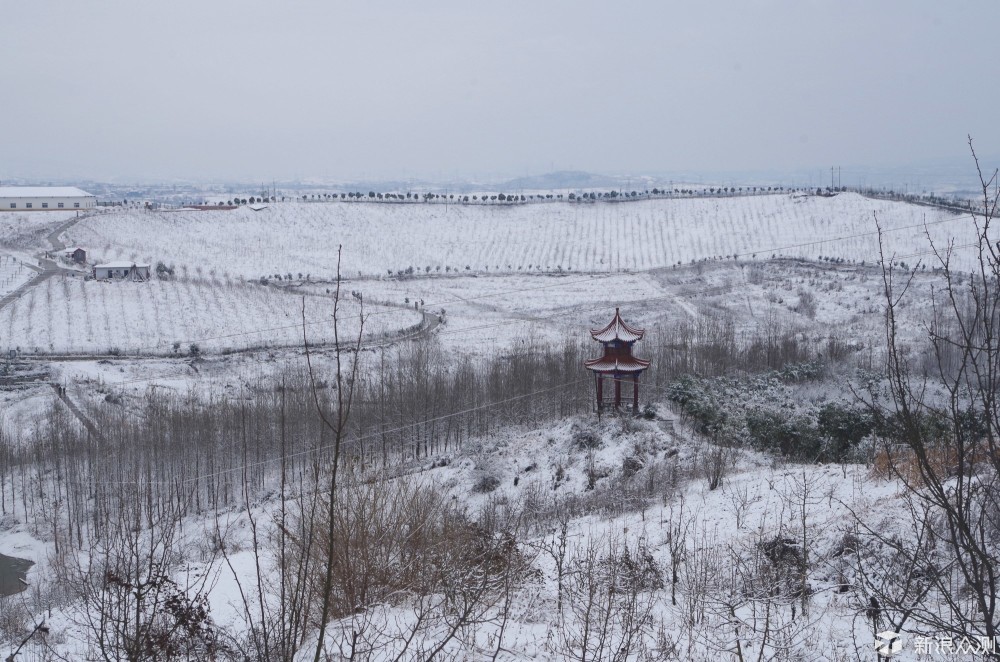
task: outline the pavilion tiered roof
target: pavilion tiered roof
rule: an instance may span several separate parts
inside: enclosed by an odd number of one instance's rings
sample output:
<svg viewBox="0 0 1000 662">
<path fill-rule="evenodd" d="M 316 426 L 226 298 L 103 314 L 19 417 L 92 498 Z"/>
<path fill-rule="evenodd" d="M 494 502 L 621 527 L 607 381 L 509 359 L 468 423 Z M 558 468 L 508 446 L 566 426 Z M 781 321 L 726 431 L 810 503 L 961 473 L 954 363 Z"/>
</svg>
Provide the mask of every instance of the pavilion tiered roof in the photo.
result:
<svg viewBox="0 0 1000 662">
<path fill-rule="evenodd" d="M 603 328 L 598 330 L 591 330 L 592 337 L 596 340 L 603 343 L 610 342 L 616 340 L 627 342 L 634 342 L 641 339 L 644 334 L 644 330 L 632 327 L 625 323 L 621 318 L 619 308 L 616 308 L 615 316 L 609 324 Z"/>
</svg>

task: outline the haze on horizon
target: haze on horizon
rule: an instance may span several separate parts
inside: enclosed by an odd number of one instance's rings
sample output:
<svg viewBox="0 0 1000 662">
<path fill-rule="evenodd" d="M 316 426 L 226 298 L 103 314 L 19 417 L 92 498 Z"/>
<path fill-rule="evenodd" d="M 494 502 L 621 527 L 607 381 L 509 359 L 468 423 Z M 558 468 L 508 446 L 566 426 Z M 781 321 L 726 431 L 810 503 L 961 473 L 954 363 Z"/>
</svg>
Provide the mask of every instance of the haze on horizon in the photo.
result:
<svg viewBox="0 0 1000 662">
<path fill-rule="evenodd" d="M 638 173 L 788 170 L 843 164 L 890 166 L 967 157 L 966 135 L 971 133 L 981 154 L 1000 154 L 994 110 L 1000 100 L 993 74 L 998 53 L 994 33 L 1000 14 L 998 3 L 772 1 L 696 3 L 630 2 L 467 3 L 459 1 L 331 3 L 310 0 L 141 3 L 111 0 L 97 4 L 55 0 L 28 3 L 0 0 L 5 34 L 0 43 L 0 119 L 4 134 L 0 178 L 53 179 L 235 179 L 368 178 L 491 179 L 564 169 Z"/>
</svg>

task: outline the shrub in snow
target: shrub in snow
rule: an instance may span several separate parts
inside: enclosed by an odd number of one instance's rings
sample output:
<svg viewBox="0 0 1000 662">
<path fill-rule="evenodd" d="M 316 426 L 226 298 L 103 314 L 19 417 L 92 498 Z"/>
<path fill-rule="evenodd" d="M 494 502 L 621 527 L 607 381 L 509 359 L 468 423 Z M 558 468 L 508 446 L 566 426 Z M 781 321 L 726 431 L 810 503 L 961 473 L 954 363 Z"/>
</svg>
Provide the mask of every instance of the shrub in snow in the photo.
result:
<svg viewBox="0 0 1000 662">
<path fill-rule="evenodd" d="M 701 464 L 701 471 L 707 482 L 709 490 L 713 491 L 721 486 L 726 475 L 730 459 L 730 450 L 722 446 L 711 446 L 703 456 Z"/>
<path fill-rule="evenodd" d="M 645 461 L 640 457 L 636 455 L 629 455 L 624 458 L 622 465 L 622 471 L 623 477 L 628 478 L 639 472 L 645 466 Z"/>
<path fill-rule="evenodd" d="M 795 308 L 796 312 L 806 316 L 810 319 L 815 319 L 817 311 L 817 303 L 815 297 L 811 291 L 800 289 L 798 292 L 798 302 Z"/>
<path fill-rule="evenodd" d="M 8 514 L 0 515 L 0 531 L 7 531 L 13 529 L 16 525 L 20 523 L 18 519 L 11 513 L 6 513 Z"/>
<path fill-rule="evenodd" d="M 586 490 L 593 490 L 596 486 L 598 480 L 609 477 L 611 473 L 608 467 L 597 464 L 592 453 L 588 453 L 588 459 L 587 466 L 585 470 L 585 474 L 587 478 L 587 483 Z"/>
<path fill-rule="evenodd" d="M 684 415 L 691 420 L 695 428 L 699 433 L 711 435 L 718 433 L 726 422 L 727 416 L 713 397 L 706 392 L 694 377 L 686 375 L 671 383 L 668 387 L 668 399 L 680 405 Z"/>
<path fill-rule="evenodd" d="M 874 420 L 869 410 L 836 403 L 827 403 L 819 410 L 817 418 L 817 430 L 824 440 L 823 450 L 824 460 L 838 462 L 845 461 L 864 439 L 874 431 Z"/>
<path fill-rule="evenodd" d="M 574 445 L 581 450 L 593 450 L 601 447 L 601 440 L 598 434 L 588 428 L 587 429 L 575 428 L 572 434 L 572 440 Z"/>
<path fill-rule="evenodd" d="M 814 461 L 821 458 L 822 442 L 820 435 L 805 416 L 791 417 L 764 410 L 758 409 L 747 413 L 746 420 L 747 431 L 752 445 L 759 450 L 781 453 L 781 455 L 797 459 Z"/>
<path fill-rule="evenodd" d="M 500 486 L 500 481 L 498 477 L 484 473 L 473 486 L 473 492 L 478 493 L 489 493 L 494 491 Z"/>
<path fill-rule="evenodd" d="M 645 539 L 640 539 L 634 548 L 630 549 L 627 544 L 622 546 L 620 554 L 610 555 L 604 559 L 605 565 L 614 563 L 617 567 L 617 572 L 608 574 L 615 578 L 615 588 L 617 593 L 629 593 L 639 591 L 647 591 L 660 590 L 664 588 L 663 570 L 652 554 Z"/>
<path fill-rule="evenodd" d="M 566 608 L 556 635 L 563 658 L 579 660 L 600 659 L 610 650 L 616 653 L 614 659 L 639 659 L 644 651 L 644 640 L 652 635 L 654 591 L 663 587 L 662 572 L 642 541 L 641 548 L 629 549 L 627 543 L 612 536 L 604 538 L 593 537 L 588 543 L 574 547 L 566 565 L 574 570 L 565 577 Z"/>
<path fill-rule="evenodd" d="M 165 280 L 172 278 L 175 274 L 174 269 L 172 266 L 169 267 L 161 261 L 157 261 L 155 269 L 158 278 Z"/>
<path fill-rule="evenodd" d="M 766 563 L 762 563 L 760 570 L 768 572 L 776 589 L 787 595 L 798 597 L 801 593 L 801 577 L 807 570 L 802 550 L 798 541 L 792 538 L 782 536 L 778 536 L 772 539 L 761 542 L 758 547 Z"/>
</svg>

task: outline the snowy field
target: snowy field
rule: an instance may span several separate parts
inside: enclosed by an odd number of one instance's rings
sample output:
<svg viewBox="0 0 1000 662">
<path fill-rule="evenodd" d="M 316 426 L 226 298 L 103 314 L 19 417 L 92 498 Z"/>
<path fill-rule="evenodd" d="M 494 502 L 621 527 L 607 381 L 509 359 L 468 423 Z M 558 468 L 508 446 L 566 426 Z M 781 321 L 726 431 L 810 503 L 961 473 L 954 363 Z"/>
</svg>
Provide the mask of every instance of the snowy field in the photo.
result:
<svg viewBox="0 0 1000 662">
<path fill-rule="evenodd" d="M 838 265 L 790 260 L 760 262 L 722 261 L 639 273 L 482 276 L 361 281 L 349 284 L 371 302 L 387 302 L 399 305 L 421 301 L 429 312 L 445 311 L 445 323 L 434 335 L 456 352 L 485 355 L 527 342 L 561 345 L 567 338 L 587 338 L 587 330 L 605 325 L 618 306 L 628 322 L 647 329 L 656 341 L 672 342 L 664 336 L 675 323 L 715 319 L 731 320 L 739 330 L 755 333 L 774 323 L 819 343 L 834 335 L 841 341 L 869 346 L 882 341 L 881 273 L 875 265 Z M 922 295 L 900 314 L 907 320 L 921 320 L 928 314 L 930 274 L 918 273 L 911 286 Z M 920 327 L 916 325 L 901 330 L 908 338 L 921 335 Z M 815 305 L 801 305 L 804 298 Z"/>
<path fill-rule="evenodd" d="M 366 302 L 406 305 L 421 301 L 427 311 L 444 314 L 445 324 L 434 334 L 458 353 L 489 354 L 526 341 L 559 344 L 593 326 L 603 326 L 609 313 L 618 305 L 636 304 L 627 310 L 633 320 L 649 322 L 678 313 L 663 288 L 650 274 L 599 274 L 469 276 L 391 280 L 368 280 L 349 284 L 350 289 L 360 292 Z M 642 313 L 652 305 L 653 314 Z M 306 289 L 321 290 L 321 286 L 314 285 Z M 648 307 L 643 301 L 653 301 Z"/>
<path fill-rule="evenodd" d="M 851 192 L 828 197 L 803 194 L 701 199 L 666 199 L 619 203 L 580 204 L 567 202 L 508 206 L 352 203 L 276 203 L 263 210 L 152 212 L 123 209 L 85 219 L 66 232 L 70 242 L 89 247 L 95 260 L 134 260 L 173 265 L 189 274 L 215 273 L 244 278 L 309 275 L 314 278 L 330 278 L 335 274 L 337 245 L 343 244 L 343 275 L 382 276 L 406 270 L 427 274 L 467 273 L 606 272 L 649 269 L 735 255 L 761 259 L 777 255 L 816 259 L 823 256 L 870 262 L 878 257 L 875 215 L 887 233 L 888 250 L 911 262 L 927 257 L 926 229 L 939 244 L 955 237 L 959 246 L 970 243 L 973 231 L 969 217 L 927 207 L 866 198 Z"/>
<path fill-rule="evenodd" d="M 261 347 L 302 346 L 302 298 L 274 288 L 220 278 L 162 281 L 155 278 L 145 283 L 85 281 L 80 278 L 51 278 L 0 311 L 0 333 L 10 345 L 31 353 L 169 354 L 189 352 L 193 343 L 200 351 L 222 352 Z M 415 311 L 395 308 L 379 308 L 366 322 L 365 335 L 372 339 L 418 325 L 423 317 Z M 326 296 L 308 296 L 306 315 L 310 341 L 318 344 L 332 341 L 331 318 L 333 299 Z M 343 301 L 341 332 L 349 335 L 356 333 L 358 308 L 355 302 Z"/>
<path fill-rule="evenodd" d="M 717 262 L 638 273 L 474 276 L 355 281 L 344 284 L 341 335 L 350 338 L 356 329 L 357 301 L 350 293 L 359 293 L 365 301 L 365 336 L 372 340 L 411 329 L 423 321 L 414 304 L 444 321 L 431 333 L 455 353 L 484 356 L 525 343 L 560 345 L 567 339 L 586 337 L 587 330 L 605 325 L 617 306 L 631 323 L 647 328 L 655 338 L 678 322 L 725 318 L 751 333 L 775 322 L 821 341 L 835 333 L 841 340 L 874 344 L 881 334 L 880 275 L 873 265 L 831 265 L 778 260 L 765 263 Z M 28 354 L 82 353 L 167 356 L 188 353 L 191 343 L 208 353 L 301 346 L 301 297 L 306 294 L 309 337 L 313 343 L 330 342 L 331 285 L 310 283 L 284 289 L 217 276 L 138 283 L 85 281 L 78 278 L 52 277 L 0 311 L 0 333 L 9 344 Z M 918 319 L 928 310 L 922 302 L 901 313 Z M 918 273 L 913 290 L 924 289 L 929 279 Z M 814 308 L 800 305 L 804 297 L 813 300 Z"/>
<path fill-rule="evenodd" d="M 33 278 L 37 272 L 25 265 L 23 261 L 13 256 L 0 254 L 0 298 L 2 298 Z"/>
<path fill-rule="evenodd" d="M 50 250 L 51 246 L 47 239 L 50 233 L 64 223 L 78 216 L 74 210 L 50 211 L 27 214 L 5 212 L 0 214 L 0 248 L 4 253 L 14 255 L 21 259 L 32 260 L 37 253 Z"/>
</svg>

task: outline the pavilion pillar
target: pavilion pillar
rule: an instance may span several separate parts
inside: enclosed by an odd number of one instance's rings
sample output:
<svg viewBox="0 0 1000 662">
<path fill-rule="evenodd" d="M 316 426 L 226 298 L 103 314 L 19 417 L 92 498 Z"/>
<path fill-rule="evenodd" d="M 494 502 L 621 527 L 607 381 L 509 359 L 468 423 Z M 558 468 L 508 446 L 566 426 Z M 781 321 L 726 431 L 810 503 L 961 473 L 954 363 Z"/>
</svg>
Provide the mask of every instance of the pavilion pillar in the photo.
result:
<svg viewBox="0 0 1000 662">
<path fill-rule="evenodd" d="M 596 378 L 597 408 L 599 412 L 602 409 L 603 403 L 603 375 L 598 372 L 595 373 Z"/>
<path fill-rule="evenodd" d="M 620 375 L 616 374 L 614 376 L 614 383 L 615 387 L 614 392 L 614 403 L 616 408 L 619 408 L 621 404 L 621 380 Z"/>
<path fill-rule="evenodd" d="M 633 413 L 637 413 L 639 405 L 639 373 L 635 373 L 633 376 L 634 383 L 633 388 Z"/>
</svg>

